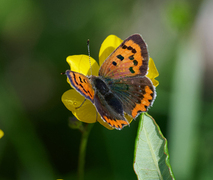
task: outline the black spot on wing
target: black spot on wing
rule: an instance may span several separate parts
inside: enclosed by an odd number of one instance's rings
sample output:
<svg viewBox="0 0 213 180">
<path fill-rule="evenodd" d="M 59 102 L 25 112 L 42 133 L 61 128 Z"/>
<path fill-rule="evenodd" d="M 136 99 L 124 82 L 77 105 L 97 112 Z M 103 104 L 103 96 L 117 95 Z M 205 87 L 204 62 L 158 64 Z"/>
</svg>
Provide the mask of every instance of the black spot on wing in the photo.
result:
<svg viewBox="0 0 213 180">
<path fill-rule="evenodd" d="M 91 98 L 92 96 L 92 95 L 89 90 L 88 93 L 90 96 Z"/>
<path fill-rule="evenodd" d="M 126 45 L 127 49 L 133 51 L 131 52 L 135 54 L 137 51 L 131 46 L 129 46 L 127 47 Z"/>
<path fill-rule="evenodd" d="M 138 52 L 134 49 L 132 49 L 132 53 L 136 54 L 134 53 Z"/>
<path fill-rule="evenodd" d="M 121 55 L 117 55 L 117 58 L 121 60 L 121 61 L 125 58 Z"/>
<path fill-rule="evenodd" d="M 133 61 L 133 62 L 136 67 L 138 65 L 138 61 L 136 60 Z"/>
<path fill-rule="evenodd" d="M 140 69 L 141 75 L 145 75 L 147 71 L 148 67 L 148 60 L 149 60 L 147 47 L 146 44 L 142 38 L 139 34 L 135 34 L 131 36 L 124 41 L 126 41 L 131 40 L 136 43 L 136 44 L 140 46 L 141 52 L 140 50 L 141 55 L 143 58 L 143 63 L 141 68 Z M 134 49 L 132 49 L 132 53 L 136 53 L 136 50 Z"/>
<path fill-rule="evenodd" d="M 130 58 L 128 59 L 133 60 L 134 58 L 134 56 L 132 55 L 128 57 Z"/>
<path fill-rule="evenodd" d="M 81 83 L 80 85 L 85 93 L 87 93 L 87 92 L 82 85 Z"/>
<path fill-rule="evenodd" d="M 112 63 L 115 67 L 117 64 L 114 60 Z"/>
<path fill-rule="evenodd" d="M 76 82 L 76 77 L 74 72 L 73 74 L 75 83 L 78 85 L 79 85 L 77 81 Z"/>
<path fill-rule="evenodd" d="M 125 49 L 128 47 L 125 45 L 123 45 L 122 48 Z"/>
<path fill-rule="evenodd" d="M 130 67 L 129 70 L 131 73 L 135 73 L 135 70 L 134 72 L 133 67 Z"/>
<path fill-rule="evenodd" d="M 79 79 L 82 84 L 83 82 L 80 76 L 79 75 Z"/>
</svg>

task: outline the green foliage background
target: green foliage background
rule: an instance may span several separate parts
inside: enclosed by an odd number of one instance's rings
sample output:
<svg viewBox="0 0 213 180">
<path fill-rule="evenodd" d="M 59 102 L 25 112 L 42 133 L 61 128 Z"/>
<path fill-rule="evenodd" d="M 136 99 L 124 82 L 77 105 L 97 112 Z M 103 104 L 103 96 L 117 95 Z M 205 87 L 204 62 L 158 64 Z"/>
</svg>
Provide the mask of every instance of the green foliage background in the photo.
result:
<svg viewBox="0 0 213 180">
<path fill-rule="evenodd" d="M 149 1 L 143 0 L 121 1 L 117 0 L 99 1 L 93 0 L 71 1 L 67 0 L 55 1 L 45 0 L 41 1 L 25 0 L 0 0 L 0 127 L 6 135 L 0 140 L 0 180 L 55 179 L 59 178 L 68 179 L 76 179 L 80 132 L 68 128 L 68 117 L 72 115 L 64 106 L 61 101 L 61 95 L 71 87 L 66 82 L 66 78 L 59 74 L 69 68 L 65 60 L 68 55 L 87 54 L 86 40 L 90 39 L 91 56 L 97 60 L 100 46 L 103 40 L 110 34 L 114 34 L 123 39 L 134 33 L 141 33 L 148 45 L 150 55 L 154 60 L 160 74 L 158 78 L 160 84 L 157 88 L 157 99 L 149 112 L 159 125 L 168 142 L 171 163 L 175 177 L 180 180 L 197 179 L 207 180 L 213 177 L 212 165 L 213 155 L 213 85 L 212 81 L 213 63 L 213 39 L 212 35 L 213 27 L 213 4 L 211 0 L 161 1 L 153 0 Z M 133 160 L 134 146 L 138 122 L 133 121 L 130 128 L 126 127 L 121 131 L 109 131 L 96 122 L 89 138 L 86 161 L 86 179 L 136 179 L 133 169 Z"/>
</svg>

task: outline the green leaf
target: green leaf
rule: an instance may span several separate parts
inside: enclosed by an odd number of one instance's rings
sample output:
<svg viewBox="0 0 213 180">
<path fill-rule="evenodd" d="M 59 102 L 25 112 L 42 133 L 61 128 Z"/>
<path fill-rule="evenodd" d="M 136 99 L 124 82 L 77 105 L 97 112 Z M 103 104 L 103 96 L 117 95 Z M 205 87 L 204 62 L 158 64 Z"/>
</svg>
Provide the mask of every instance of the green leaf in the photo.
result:
<svg viewBox="0 0 213 180">
<path fill-rule="evenodd" d="M 138 134 L 136 140 L 135 146 L 134 169 L 137 176 L 139 180 L 148 179 L 159 179 L 163 180 L 170 179 L 175 179 L 169 162 L 169 155 L 167 145 L 167 141 L 162 134 L 159 127 L 151 116 L 146 113 L 146 114 L 142 113 L 140 117 L 140 121 L 138 130 Z"/>
</svg>

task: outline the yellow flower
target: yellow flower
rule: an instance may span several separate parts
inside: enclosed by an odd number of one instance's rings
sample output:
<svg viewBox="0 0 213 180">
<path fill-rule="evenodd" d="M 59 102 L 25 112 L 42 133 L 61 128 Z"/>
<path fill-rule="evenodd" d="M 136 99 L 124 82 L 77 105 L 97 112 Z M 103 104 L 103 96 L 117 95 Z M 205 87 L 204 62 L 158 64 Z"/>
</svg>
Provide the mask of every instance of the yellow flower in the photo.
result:
<svg viewBox="0 0 213 180">
<path fill-rule="evenodd" d="M 4 136 L 4 132 L 0 129 L 0 139 Z"/>
<path fill-rule="evenodd" d="M 78 72 L 84 75 L 91 75 L 91 68 L 92 70 L 92 75 L 98 76 L 99 67 L 105 60 L 123 41 L 121 39 L 114 35 L 109 35 L 104 41 L 101 46 L 99 53 L 99 66 L 97 63 L 91 56 L 90 59 L 90 63 L 89 61 L 89 57 L 86 55 L 78 55 L 68 56 L 66 60 L 67 62 L 70 66 L 72 71 Z M 104 126 L 109 129 L 114 129 L 101 119 L 100 115 L 96 112 L 96 108 L 94 106 L 91 102 L 92 101 L 86 100 L 84 103 L 80 108 L 76 109 L 76 107 L 78 107 L 81 105 L 85 98 L 81 95 L 75 90 L 71 89 L 67 91 L 62 95 L 62 101 L 68 110 L 72 111 L 73 115 L 79 120 L 83 122 L 90 123 L 94 123 L 97 121 Z M 146 76 L 151 80 L 154 86 L 156 86 L 160 83 L 154 79 L 159 75 L 154 63 L 154 62 L 150 57 L 149 62 L 149 68 L 148 72 Z M 132 120 L 129 115 L 125 115 L 125 116 L 129 122 L 129 124 Z M 66 81 L 70 84 L 69 80 Z M 90 64 L 91 61 L 91 66 Z"/>
</svg>

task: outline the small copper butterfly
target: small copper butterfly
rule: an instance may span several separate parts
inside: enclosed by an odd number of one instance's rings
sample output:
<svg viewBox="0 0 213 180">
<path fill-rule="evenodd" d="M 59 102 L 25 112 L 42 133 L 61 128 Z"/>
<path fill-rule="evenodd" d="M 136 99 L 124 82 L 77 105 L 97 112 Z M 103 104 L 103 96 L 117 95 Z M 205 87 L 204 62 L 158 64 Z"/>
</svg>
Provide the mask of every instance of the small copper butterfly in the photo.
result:
<svg viewBox="0 0 213 180">
<path fill-rule="evenodd" d="M 129 115 L 134 119 L 142 112 L 146 112 L 152 104 L 154 100 L 156 95 L 155 88 L 152 83 L 150 79 L 145 76 L 147 74 L 149 57 L 147 48 L 146 44 L 142 38 L 139 34 L 134 34 L 129 37 L 122 42 L 111 54 L 104 62 L 101 66 L 99 72 L 99 76 L 86 76 L 82 74 L 69 70 L 65 72 L 72 86 L 82 95 L 93 103 L 101 117 L 103 121 L 107 122 L 110 126 L 117 129 L 121 129 L 125 126 L 129 124 L 125 117 L 125 113 Z"/>
</svg>

